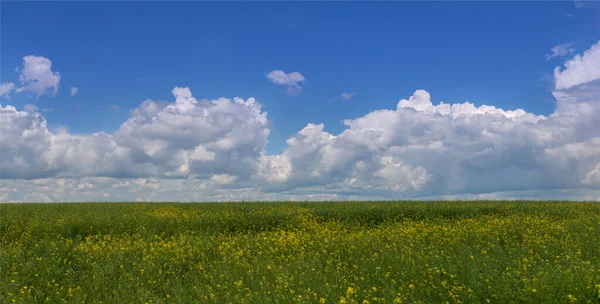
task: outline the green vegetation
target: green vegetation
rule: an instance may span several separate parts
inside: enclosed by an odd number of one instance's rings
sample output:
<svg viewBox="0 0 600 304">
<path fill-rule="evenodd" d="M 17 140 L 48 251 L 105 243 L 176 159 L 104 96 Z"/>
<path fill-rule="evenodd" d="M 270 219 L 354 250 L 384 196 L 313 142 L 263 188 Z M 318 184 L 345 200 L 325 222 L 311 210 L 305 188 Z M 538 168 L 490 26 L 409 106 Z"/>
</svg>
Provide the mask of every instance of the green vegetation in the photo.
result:
<svg viewBox="0 0 600 304">
<path fill-rule="evenodd" d="M 484 303 L 526 302 L 531 303 L 600 303 L 600 203 L 533 202 L 325 202 L 321 203 L 83 203 L 61 204 L 1 204 L 0 303 L 277 303 L 300 302 L 311 303 L 439 303 L 443 302 Z"/>
</svg>

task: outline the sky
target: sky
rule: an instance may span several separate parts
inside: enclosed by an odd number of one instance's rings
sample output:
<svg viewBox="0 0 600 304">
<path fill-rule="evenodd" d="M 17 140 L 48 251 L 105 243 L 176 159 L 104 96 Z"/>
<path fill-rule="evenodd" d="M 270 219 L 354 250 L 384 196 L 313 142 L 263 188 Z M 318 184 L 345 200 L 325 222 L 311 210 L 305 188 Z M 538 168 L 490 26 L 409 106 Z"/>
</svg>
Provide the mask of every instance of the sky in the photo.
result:
<svg viewBox="0 0 600 304">
<path fill-rule="evenodd" d="M 0 2 L 0 201 L 187 201 L 397 199 L 553 199 L 600 200 L 600 20 L 600 2 L 585 1 L 529 2 L 196 2 Z"/>
</svg>

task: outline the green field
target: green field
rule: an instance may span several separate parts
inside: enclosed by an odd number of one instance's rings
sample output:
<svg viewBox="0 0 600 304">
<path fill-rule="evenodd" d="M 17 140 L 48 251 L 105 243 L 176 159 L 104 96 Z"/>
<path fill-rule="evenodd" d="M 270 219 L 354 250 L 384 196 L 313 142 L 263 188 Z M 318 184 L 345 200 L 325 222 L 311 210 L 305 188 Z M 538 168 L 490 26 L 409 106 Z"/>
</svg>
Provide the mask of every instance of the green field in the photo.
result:
<svg viewBox="0 0 600 304">
<path fill-rule="evenodd" d="M 600 303 L 600 203 L 534 202 L 348 202 L 286 203 L 99 203 L 47 204 L 1 204 L 0 299 L 2 303 L 275 303 L 299 302 L 308 303 L 483 303 Z"/>
</svg>

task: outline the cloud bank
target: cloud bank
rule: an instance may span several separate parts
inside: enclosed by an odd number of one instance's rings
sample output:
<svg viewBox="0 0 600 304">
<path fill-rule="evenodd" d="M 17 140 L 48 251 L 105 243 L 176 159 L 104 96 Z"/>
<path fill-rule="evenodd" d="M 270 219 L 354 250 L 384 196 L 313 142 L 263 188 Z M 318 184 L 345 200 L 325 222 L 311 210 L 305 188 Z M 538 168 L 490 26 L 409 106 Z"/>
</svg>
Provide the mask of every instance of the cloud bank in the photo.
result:
<svg viewBox="0 0 600 304">
<path fill-rule="evenodd" d="M 80 135 L 48 130 L 45 118 L 35 109 L 19 110 L 9 105 L 0 107 L 1 122 L 0 163 L 1 172 L 0 197 L 3 201 L 20 200 L 174 200 L 188 201 L 221 200 L 439 198 L 564 198 L 600 200 L 600 100 L 597 65 L 600 55 L 600 42 L 555 69 L 557 107 L 549 116 L 538 115 L 519 109 L 507 110 L 485 105 L 477 106 L 468 102 L 453 104 L 435 102 L 426 90 L 416 90 L 411 97 L 399 100 L 391 109 L 375 110 L 363 116 L 345 120 L 346 129 L 337 135 L 327 132 L 323 124 L 309 124 L 288 139 L 283 154 L 266 155 L 270 125 L 266 114 L 256 99 L 222 98 L 214 100 L 196 99 L 189 88 L 174 88 L 172 102 L 144 101 L 115 132 Z M 284 72 L 273 77 L 282 85 L 295 84 Z"/>
</svg>

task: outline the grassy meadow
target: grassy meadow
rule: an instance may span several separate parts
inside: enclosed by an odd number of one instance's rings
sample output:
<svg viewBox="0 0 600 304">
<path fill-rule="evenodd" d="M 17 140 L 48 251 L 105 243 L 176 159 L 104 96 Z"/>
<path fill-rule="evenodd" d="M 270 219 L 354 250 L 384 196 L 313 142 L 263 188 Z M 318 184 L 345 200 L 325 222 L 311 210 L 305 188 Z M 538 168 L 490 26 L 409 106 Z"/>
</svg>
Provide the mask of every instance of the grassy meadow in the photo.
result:
<svg viewBox="0 0 600 304">
<path fill-rule="evenodd" d="M 344 202 L 282 203 L 114 203 L 0 204 L 0 303 L 375 303 L 600 303 L 600 203 L 532 202 Z"/>
</svg>

